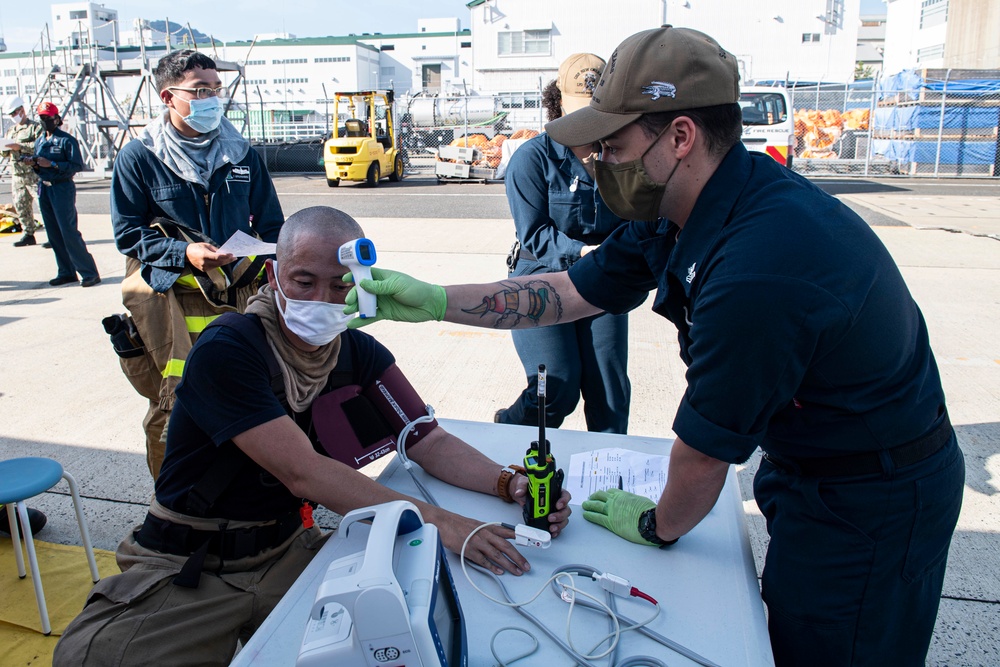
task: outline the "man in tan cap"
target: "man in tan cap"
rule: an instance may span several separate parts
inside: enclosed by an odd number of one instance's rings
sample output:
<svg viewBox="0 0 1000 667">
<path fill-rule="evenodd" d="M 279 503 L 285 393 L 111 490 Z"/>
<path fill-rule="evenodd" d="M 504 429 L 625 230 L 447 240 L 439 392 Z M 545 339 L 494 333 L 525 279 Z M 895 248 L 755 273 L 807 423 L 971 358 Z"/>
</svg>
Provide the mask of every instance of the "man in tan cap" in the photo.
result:
<svg viewBox="0 0 1000 667">
<path fill-rule="evenodd" d="M 653 310 L 677 326 L 681 357 L 688 366 L 686 391 L 677 409 L 667 485 L 658 503 L 616 489 L 596 493 L 583 503 L 584 517 L 639 545 L 666 545 L 695 529 L 714 506 L 732 464 L 746 461 L 759 447 L 764 453 L 753 489 L 771 536 L 761 581 L 776 665 L 923 665 L 934 627 L 950 543 L 961 506 L 965 474 L 964 459 L 951 426 L 925 323 L 890 255 L 865 222 L 832 197 L 763 154 L 748 153 L 741 144 L 737 60 L 706 35 L 692 30 L 665 27 L 630 36 L 613 53 L 589 106 L 547 125 L 547 132 L 558 142 L 575 146 L 600 139 L 603 150 L 595 175 L 602 197 L 617 214 L 631 221 L 565 272 L 486 285 L 436 286 L 380 269 L 362 286 L 379 295 L 379 318 L 407 321 L 441 320 L 494 328 L 556 324 L 602 312 L 627 313 L 655 289 Z M 532 323 L 518 312 L 539 313 Z"/>
<path fill-rule="evenodd" d="M 545 132 L 521 145 L 512 157 L 505 174 L 506 193 L 518 240 L 507 261 L 511 277 L 541 276 L 552 271 L 564 271 L 599 244 L 624 221 L 605 205 L 594 183 L 593 146 L 569 147 L 557 143 Z M 543 363 L 547 370 L 546 424 L 557 429 L 583 398 L 587 430 L 598 432 L 626 433 L 628 424 L 631 388 L 627 372 L 628 346 L 628 314 L 602 313 L 552 327 L 535 327 L 513 330 L 512 338 L 527 379 L 525 387 L 508 407 L 495 411 L 494 422 L 537 426 L 539 409 L 537 369 Z M 543 106 L 550 122 L 589 105 L 606 62 L 592 53 L 576 53 L 563 60 L 556 77 L 543 91 Z"/>
</svg>

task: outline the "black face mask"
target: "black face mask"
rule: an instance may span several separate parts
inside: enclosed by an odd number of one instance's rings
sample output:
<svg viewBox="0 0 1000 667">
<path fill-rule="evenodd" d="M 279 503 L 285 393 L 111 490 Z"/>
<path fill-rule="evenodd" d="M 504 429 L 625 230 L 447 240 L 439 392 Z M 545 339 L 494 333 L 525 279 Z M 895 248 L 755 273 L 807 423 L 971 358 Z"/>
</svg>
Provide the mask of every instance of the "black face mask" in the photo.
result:
<svg viewBox="0 0 1000 667">
<path fill-rule="evenodd" d="M 58 128 L 59 124 L 58 120 L 54 117 L 47 116 L 43 116 L 39 119 L 45 131 L 49 133 L 53 132 Z"/>
</svg>

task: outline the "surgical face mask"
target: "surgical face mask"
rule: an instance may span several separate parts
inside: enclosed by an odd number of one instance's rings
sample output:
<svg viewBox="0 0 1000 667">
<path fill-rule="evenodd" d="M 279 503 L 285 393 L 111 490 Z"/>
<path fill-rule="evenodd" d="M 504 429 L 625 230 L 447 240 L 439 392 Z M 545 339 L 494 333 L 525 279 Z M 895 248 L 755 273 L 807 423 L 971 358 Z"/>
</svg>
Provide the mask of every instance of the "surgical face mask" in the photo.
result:
<svg viewBox="0 0 1000 667">
<path fill-rule="evenodd" d="M 283 309 L 279 299 L 278 307 L 288 329 L 308 345 L 322 346 L 331 342 L 347 328 L 347 324 L 354 316 L 344 314 L 345 305 L 319 301 L 297 300 L 288 298 L 283 291 L 278 278 L 278 263 L 274 262 L 275 281 L 279 292 L 286 303 Z"/>
<path fill-rule="evenodd" d="M 643 157 L 648 153 L 670 126 L 668 125 L 657 136 L 639 158 L 625 163 L 614 164 L 599 160 L 594 163 L 596 183 L 602 199 L 612 212 L 625 220 L 648 221 L 656 221 L 660 216 L 660 207 L 667 185 L 681 162 L 677 163 L 664 183 L 657 183 L 649 177 L 643 164 Z"/>
<path fill-rule="evenodd" d="M 183 118 L 186 124 L 197 132 L 204 134 L 213 131 L 219 126 L 223 113 L 222 101 L 217 97 L 211 97 L 206 99 L 193 99 L 189 101 L 190 114 Z"/>
<path fill-rule="evenodd" d="M 21 124 L 25 119 L 25 113 L 20 113 L 15 115 L 11 116 L 12 122 L 16 125 Z"/>
</svg>

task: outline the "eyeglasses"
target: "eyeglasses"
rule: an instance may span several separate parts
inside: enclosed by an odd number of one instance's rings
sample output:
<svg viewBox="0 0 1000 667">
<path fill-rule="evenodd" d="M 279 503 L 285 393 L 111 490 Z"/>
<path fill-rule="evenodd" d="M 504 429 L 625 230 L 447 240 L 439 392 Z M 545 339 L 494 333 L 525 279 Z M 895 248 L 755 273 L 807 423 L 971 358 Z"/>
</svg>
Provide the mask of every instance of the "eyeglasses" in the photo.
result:
<svg viewBox="0 0 1000 667">
<path fill-rule="evenodd" d="M 174 87 L 168 87 L 167 90 L 180 90 L 191 93 L 198 99 L 203 100 L 213 97 L 217 97 L 221 99 L 228 99 L 230 95 L 228 87 L 223 86 L 216 88 L 200 87 L 196 88 Z"/>
</svg>

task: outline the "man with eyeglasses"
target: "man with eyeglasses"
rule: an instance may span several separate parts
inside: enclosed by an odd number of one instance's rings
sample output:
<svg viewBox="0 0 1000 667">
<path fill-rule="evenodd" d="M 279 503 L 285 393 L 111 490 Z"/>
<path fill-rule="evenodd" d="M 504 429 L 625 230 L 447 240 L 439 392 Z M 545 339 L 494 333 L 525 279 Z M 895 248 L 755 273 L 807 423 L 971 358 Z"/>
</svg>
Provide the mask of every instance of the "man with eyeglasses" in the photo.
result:
<svg viewBox="0 0 1000 667">
<path fill-rule="evenodd" d="M 273 244 L 284 219 L 267 167 L 245 137 L 223 116 L 229 95 L 212 58 L 193 50 L 177 50 L 161 58 L 153 73 L 164 111 L 116 156 L 112 178 L 111 211 L 117 247 L 126 257 L 126 276 L 122 284 L 123 300 L 138 333 L 137 350 L 119 351 L 123 370 L 135 389 L 150 402 L 144 422 L 149 470 L 156 479 L 163 456 L 166 426 L 186 356 L 204 326 L 224 311 L 242 311 L 259 286 L 264 257 L 238 258 L 217 249 L 239 230 Z"/>
</svg>

